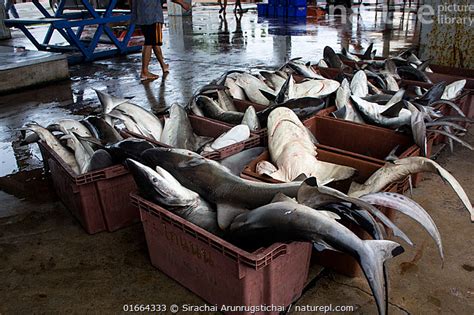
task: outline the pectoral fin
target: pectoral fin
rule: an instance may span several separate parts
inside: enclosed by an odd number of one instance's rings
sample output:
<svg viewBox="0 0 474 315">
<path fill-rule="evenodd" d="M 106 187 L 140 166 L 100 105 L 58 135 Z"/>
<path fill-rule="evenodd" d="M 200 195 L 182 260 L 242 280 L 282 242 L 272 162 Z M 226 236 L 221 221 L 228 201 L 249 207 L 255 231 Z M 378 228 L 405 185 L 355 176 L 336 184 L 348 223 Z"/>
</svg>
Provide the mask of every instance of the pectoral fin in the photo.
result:
<svg viewBox="0 0 474 315">
<path fill-rule="evenodd" d="M 404 101 L 400 101 L 393 105 L 389 108 L 380 114 L 382 115 L 382 116 L 390 118 L 398 117 L 400 112 L 404 107 Z"/>
<path fill-rule="evenodd" d="M 332 113 L 332 114 L 335 118 L 344 119 L 346 114 L 346 107 L 344 107 L 346 106 L 342 107 L 338 110 Z"/>
<path fill-rule="evenodd" d="M 217 219 L 218 225 L 222 230 L 226 230 L 230 225 L 234 219 L 235 217 L 248 211 L 248 210 L 234 205 L 228 204 L 217 204 Z"/>
</svg>

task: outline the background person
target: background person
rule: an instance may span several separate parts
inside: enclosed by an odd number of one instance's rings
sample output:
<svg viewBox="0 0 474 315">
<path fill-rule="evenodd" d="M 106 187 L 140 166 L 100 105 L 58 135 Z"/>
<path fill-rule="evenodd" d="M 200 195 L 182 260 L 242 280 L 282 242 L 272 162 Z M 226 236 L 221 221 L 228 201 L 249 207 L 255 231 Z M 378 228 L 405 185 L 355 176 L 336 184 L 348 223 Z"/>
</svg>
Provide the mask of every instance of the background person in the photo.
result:
<svg viewBox="0 0 474 315">
<path fill-rule="evenodd" d="M 218 4 L 220 5 L 221 9 L 219 10 L 219 14 L 223 13 L 223 15 L 226 15 L 227 0 L 222 0 L 218 0 Z M 221 2 L 223 1 L 223 3 Z"/>
<path fill-rule="evenodd" d="M 5 0 L 4 2 L 6 17 L 8 19 L 10 18 L 9 13 L 15 18 L 19 18 L 19 17 L 18 13 L 14 4 L 15 2 L 15 0 Z"/>
<path fill-rule="evenodd" d="M 150 72 L 148 68 L 150 62 L 152 49 L 164 73 L 169 72 L 169 65 L 164 62 L 164 60 L 161 48 L 163 42 L 162 27 L 163 29 L 164 20 L 162 4 L 161 0 L 131 0 L 131 22 L 141 27 L 145 40 L 142 50 L 142 63 L 140 77 L 141 80 L 152 80 L 158 78 L 159 76 Z M 172 0 L 172 2 L 181 6 L 185 11 L 189 10 L 191 6 L 183 0 Z"/>
</svg>

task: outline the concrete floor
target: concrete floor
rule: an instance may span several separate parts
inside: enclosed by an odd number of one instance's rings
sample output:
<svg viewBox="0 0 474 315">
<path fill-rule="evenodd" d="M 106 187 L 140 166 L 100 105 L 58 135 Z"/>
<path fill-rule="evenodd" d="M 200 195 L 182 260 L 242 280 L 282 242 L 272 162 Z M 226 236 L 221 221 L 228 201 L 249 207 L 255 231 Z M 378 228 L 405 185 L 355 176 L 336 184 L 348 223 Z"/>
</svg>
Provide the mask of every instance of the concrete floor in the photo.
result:
<svg viewBox="0 0 474 315">
<path fill-rule="evenodd" d="M 410 46 L 418 34 L 412 31 L 413 19 L 401 21 L 398 14 L 393 25 L 385 25 L 371 8 L 362 8 L 360 17 L 351 24 L 342 25 L 339 17 L 329 17 L 317 22 L 295 23 L 258 19 L 254 12 L 246 13 L 240 21 L 230 13 L 227 18 L 227 24 L 219 19 L 215 7 L 195 9 L 193 18 L 169 18 L 165 34 L 164 54 L 171 66 L 170 75 L 142 85 L 138 80 L 139 54 L 70 67 L 71 80 L 0 97 L 0 238 L 0 314 L 66 312 L 119 313 L 125 303 L 203 304 L 202 300 L 150 265 L 141 224 L 112 233 L 102 233 L 93 236 L 87 235 L 55 196 L 50 183 L 42 174 L 40 154 L 36 146 L 18 147 L 18 128 L 32 119 L 45 125 L 63 117 L 79 117 L 98 111 L 98 101 L 92 88 L 104 89 L 118 96 L 131 97 L 144 107 L 159 111 L 175 102 L 184 104 L 198 87 L 217 77 L 224 71 L 236 68 L 278 66 L 286 59 L 300 56 L 316 62 L 321 57 L 324 46 L 345 47 L 358 51 L 372 41 L 384 53 Z M 434 244 L 419 226 L 400 216 L 395 222 L 415 241 L 415 248 L 405 246 L 406 252 L 389 262 L 390 280 L 390 310 L 392 314 L 474 314 L 474 254 L 469 241 L 474 236 L 468 214 L 449 187 L 433 176 L 426 176 L 420 187 L 414 190 L 414 199 L 428 210 L 439 227 L 445 249 L 445 260 L 443 268 Z M 298 305 L 354 305 L 358 314 L 373 314 L 377 311 L 365 279 L 344 277 L 326 270 L 321 277 L 298 301 Z M 455 154 L 443 152 L 438 161 L 456 177 L 469 195 L 473 195 L 474 188 L 472 152 L 455 145 Z M 14 30 L 14 39 L 0 45 L 28 45 L 19 32 Z M 471 130 L 464 140 L 474 144 L 474 136 Z M 160 72 L 156 62 L 151 69 Z"/>
</svg>

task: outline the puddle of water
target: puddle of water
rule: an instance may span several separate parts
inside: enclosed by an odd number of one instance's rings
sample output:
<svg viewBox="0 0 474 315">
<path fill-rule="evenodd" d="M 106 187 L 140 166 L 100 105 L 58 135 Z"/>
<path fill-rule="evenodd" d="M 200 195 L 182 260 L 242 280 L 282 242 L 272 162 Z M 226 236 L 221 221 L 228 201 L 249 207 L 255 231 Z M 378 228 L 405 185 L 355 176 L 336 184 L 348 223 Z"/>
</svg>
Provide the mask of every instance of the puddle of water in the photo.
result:
<svg viewBox="0 0 474 315">
<path fill-rule="evenodd" d="M 13 173 L 17 171 L 18 171 L 18 167 L 14 152 L 12 147 L 12 143 L 10 142 L 0 142 L 0 177 Z"/>
</svg>

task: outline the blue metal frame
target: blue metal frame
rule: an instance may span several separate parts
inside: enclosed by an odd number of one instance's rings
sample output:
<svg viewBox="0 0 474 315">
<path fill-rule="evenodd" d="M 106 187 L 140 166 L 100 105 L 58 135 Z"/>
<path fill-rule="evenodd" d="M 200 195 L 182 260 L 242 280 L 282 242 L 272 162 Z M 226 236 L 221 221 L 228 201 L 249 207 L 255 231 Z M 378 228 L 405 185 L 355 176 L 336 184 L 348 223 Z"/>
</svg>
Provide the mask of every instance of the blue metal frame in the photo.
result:
<svg viewBox="0 0 474 315">
<path fill-rule="evenodd" d="M 126 34 L 121 41 L 117 38 L 108 24 L 113 23 L 130 21 L 130 14 L 121 13 L 113 15 L 117 0 L 110 0 L 106 9 L 100 12 L 96 11 L 88 0 L 80 0 L 86 10 L 80 12 L 64 13 L 64 9 L 66 0 L 61 1 L 54 16 L 49 13 L 38 0 L 33 0 L 34 5 L 42 13 L 45 18 L 51 20 L 41 21 L 41 19 L 33 20 L 7 20 L 7 25 L 18 27 L 22 31 L 38 50 L 64 52 L 79 51 L 82 56 L 70 56 L 69 60 L 72 64 L 83 60 L 90 61 L 98 58 L 102 58 L 118 54 L 123 54 L 139 51 L 142 47 L 138 45 L 129 47 L 128 43 L 135 29 L 135 24 L 130 24 Z M 49 23 L 50 25 L 41 43 L 33 36 L 26 26 L 35 21 L 39 23 Z M 51 39 L 54 31 L 58 31 L 68 42 L 71 46 L 62 46 L 50 44 Z M 88 41 L 81 40 L 81 36 L 85 27 L 93 25 L 98 26 L 92 40 Z M 109 37 L 115 48 L 96 50 L 101 37 L 104 33 Z"/>
</svg>

